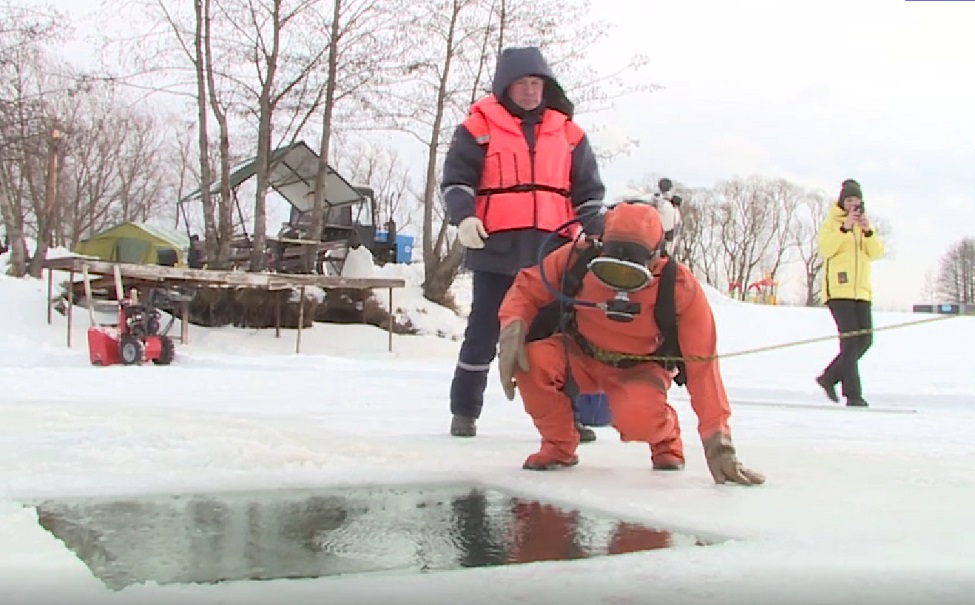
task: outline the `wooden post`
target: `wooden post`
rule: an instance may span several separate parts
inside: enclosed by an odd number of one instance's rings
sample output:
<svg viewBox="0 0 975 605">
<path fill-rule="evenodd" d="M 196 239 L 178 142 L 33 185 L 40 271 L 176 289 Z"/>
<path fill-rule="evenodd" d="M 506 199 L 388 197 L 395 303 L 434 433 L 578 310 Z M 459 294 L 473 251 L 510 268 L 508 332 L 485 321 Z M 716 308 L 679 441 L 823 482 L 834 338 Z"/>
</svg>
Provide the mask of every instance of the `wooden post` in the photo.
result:
<svg viewBox="0 0 975 605">
<path fill-rule="evenodd" d="M 392 353 L 393 328 L 394 324 L 393 293 L 393 289 L 391 285 L 388 289 L 388 309 L 389 313 L 388 328 L 388 351 Z"/>
<path fill-rule="evenodd" d="M 53 287 L 53 272 L 49 267 L 47 278 L 47 322 L 50 326 L 52 323 L 52 309 Z M 70 295 L 69 300 L 70 302 Z"/>
<path fill-rule="evenodd" d="M 120 305 L 124 297 L 124 290 L 122 281 L 121 270 L 120 266 L 116 263 L 113 267 L 114 278 L 116 292 L 118 303 L 119 301 Z"/>
<path fill-rule="evenodd" d="M 305 285 L 301 285 L 300 289 L 299 310 L 297 331 L 296 340 L 296 347 L 295 351 L 297 355 L 300 351 L 300 347 L 301 337 L 304 315 Z"/>
<path fill-rule="evenodd" d="M 280 339 L 281 331 L 281 309 L 283 294 L 287 290 L 277 291 L 275 307 L 275 337 Z"/>
<path fill-rule="evenodd" d="M 95 319 L 92 296 L 92 292 L 89 273 L 87 264 L 82 264 L 82 274 L 85 297 L 87 308 L 89 312 L 90 327 L 94 327 L 96 323 Z M 69 326 L 70 324 L 70 311 L 69 313 Z"/>
<path fill-rule="evenodd" d="M 183 300 L 180 303 L 181 324 L 180 337 L 182 344 L 186 344 L 188 340 L 189 320 L 188 322 L 189 301 Z"/>
</svg>

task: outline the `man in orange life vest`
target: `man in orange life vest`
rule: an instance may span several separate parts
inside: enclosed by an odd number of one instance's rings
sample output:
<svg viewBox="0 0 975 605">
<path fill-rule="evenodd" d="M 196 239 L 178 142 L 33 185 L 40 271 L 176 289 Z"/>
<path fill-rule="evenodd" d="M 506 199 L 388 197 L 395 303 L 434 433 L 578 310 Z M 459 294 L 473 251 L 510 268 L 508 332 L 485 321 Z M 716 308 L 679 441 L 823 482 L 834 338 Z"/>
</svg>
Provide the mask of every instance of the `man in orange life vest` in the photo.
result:
<svg viewBox="0 0 975 605">
<path fill-rule="evenodd" d="M 557 334 L 526 343 L 526 335 L 539 310 L 556 300 L 550 284 L 558 284 L 577 256 L 590 242 L 567 243 L 544 258 L 540 265 L 520 271 L 498 311 L 501 324 L 499 366 L 503 389 L 508 399 L 513 400 L 516 383 L 528 412 L 541 436 L 541 449 L 524 460 L 525 470 L 547 470 L 577 464 L 578 433 L 573 429 L 573 411 L 563 388 L 572 380 L 581 392 L 605 392 L 613 424 L 623 441 L 648 442 L 654 470 L 680 470 L 685 464 L 677 414 L 665 399 L 674 373 L 652 360 L 640 361 L 662 345 L 662 333 L 654 314 L 661 274 L 668 262 L 676 272 L 673 295 L 679 348 L 685 361 L 686 383 L 710 473 L 716 483 L 762 484 L 765 477 L 742 466 L 737 458 L 729 426 L 730 408 L 718 365 L 715 320 L 703 289 L 687 267 L 660 254 L 664 233 L 658 211 L 645 203 L 621 203 L 606 212 L 599 256 L 592 260 L 575 297 L 574 313 Z M 605 303 L 601 306 L 584 306 L 585 301 Z"/>
<path fill-rule="evenodd" d="M 580 127 L 571 121 L 574 110 L 538 48 L 505 48 L 499 59 L 491 93 L 473 104 L 466 120 L 458 127 L 444 161 L 442 187 L 449 223 L 457 226 L 457 240 L 466 247 L 465 262 L 473 277 L 472 306 L 450 390 L 451 435 L 462 437 L 475 437 L 491 362 L 495 358 L 499 329 L 497 311 L 518 270 L 536 264 L 542 244 L 554 242 L 545 252 L 567 242 L 568 238 L 546 237 L 575 216 L 576 207 L 589 201 L 602 201 L 605 191 L 590 144 Z M 591 212 L 592 220 L 583 225 L 588 233 L 600 232 L 600 216 Z M 596 438 L 589 429 L 576 425 L 588 440 Z"/>
</svg>

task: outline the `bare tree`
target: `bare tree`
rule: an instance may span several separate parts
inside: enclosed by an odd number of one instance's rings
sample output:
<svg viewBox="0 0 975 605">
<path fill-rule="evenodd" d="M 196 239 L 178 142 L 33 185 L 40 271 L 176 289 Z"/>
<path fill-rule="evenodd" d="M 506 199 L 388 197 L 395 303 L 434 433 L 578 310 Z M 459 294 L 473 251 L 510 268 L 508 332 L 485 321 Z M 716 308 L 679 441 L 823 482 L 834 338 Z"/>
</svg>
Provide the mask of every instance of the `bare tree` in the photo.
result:
<svg viewBox="0 0 975 605">
<path fill-rule="evenodd" d="M 771 215 L 766 224 L 769 245 L 766 250 L 761 264 L 770 279 L 775 280 L 782 265 L 791 260 L 790 256 L 798 245 L 798 237 L 799 221 L 797 215 L 797 210 L 806 193 L 798 186 L 784 179 L 761 180 L 761 195 L 767 200 L 766 211 Z"/>
<path fill-rule="evenodd" d="M 405 37 L 401 35 L 403 3 L 397 0 L 332 0 L 332 14 L 323 20 L 321 30 L 328 32 L 326 39 L 324 84 L 319 87 L 319 97 L 312 107 L 321 107 L 321 117 L 319 149 L 319 166 L 314 183 L 310 230 L 314 234 L 321 234 L 324 223 L 326 194 L 325 186 L 334 131 L 337 106 L 343 102 L 347 103 L 357 100 L 364 104 L 370 103 L 369 92 L 382 86 L 394 59 L 400 55 Z"/>
<path fill-rule="evenodd" d="M 586 48 L 605 34 L 605 26 L 588 19 L 588 3 L 579 1 L 537 0 L 452 0 L 441 2 L 429 1 L 413 5 L 411 17 L 417 25 L 412 49 L 402 68 L 407 80 L 390 89 L 391 105 L 381 115 L 389 127 L 409 134 L 421 144 L 425 155 L 422 192 L 423 218 L 422 247 L 425 271 L 424 294 L 430 301 L 443 301 L 463 259 L 463 248 L 451 241 L 446 223 L 441 220 L 444 210 L 438 186 L 439 167 L 450 133 L 466 115 L 472 102 L 488 91 L 499 52 L 506 46 L 531 45 L 543 48 L 552 67 L 582 113 L 587 106 L 593 111 L 606 108 L 610 100 L 629 91 L 627 87 L 613 87 L 615 74 L 603 76 L 584 70 L 580 58 Z"/>
<path fill-rule="evenodd" d="M 753 176 L 746 179 L 737 178 L 719 183 L 715 189 L 720 201 L 716 207 L 716 217 L 720 234 L 720 243 L 729 284 L 739 286 L 739 297 L 743 299 L 755 270 L 762 264 L 776 231 L 774 218 L 768 207 L 769 200 L 760 177 Z"/>
<path fill-rule="evenodd" d="M 272 154 L 276 142 L 294 135 L 296 120 L 307 111 L 305 99 L 315 94 L 307 87 L 309 74 L 319 66 L 326 50 L 311 37 L 307 26 L 313 18 L 312 9 L 319 0 L 222 0 L 221 9 L 228 22 L 228 33 L 236 42 L 223 60 L 247 61 L 253 69 L 253 79 L 234 73 L 234 64 L 223 64 L 227 78 L 235 84 L 237 98 L 232 106 L 257 129 L 255 163 L 256 190 L 253 210 L 253 237 L 251 243 L 250 270 L 263 271 L 267 260 L 265 252 L 267 239 L 267 201 L 272 165 L 276 161 Z M 276 140 L 275 126 L 281 118 L 285 122 Z M 289 109 L 286 116 L 279 113 L 281 108 Z"/>
<path fill-rule="evenodd" d="M 141 48 L 146 48 L 122 79 L 131 85 L 142 80 L 149 94 L 170 93 L 192 97 L 196 107 L 200 190 L 209 265 L 220 266 L 229 256 L 234 233 L 233 212 L 236 205 L 229 178 L 235 156 L 231 149 L 231 133 L 256 148 L 256 178 L 256 193 L 253 209 L 252 271 L 265 268 L 266 212 L 273 149 L 284 140 L 293 139 L 315 107 L 318 91 L 309 86 L 309 74 L 319 66 L 324 52 L 315 23 L 317 0 L 194 0 L 192 14 L 179 13 L 179 4 L 164 0 L 115 0 L 116 5 L 133 7 L 156 20 L 147 32 L 137 32 Z M 211 148 L 209 125 L 212 117 L 219 129 L 217 149 Z M 214 155 L 220 163 L 215 177 L 212 165 Z"/>
<path fill-rule="evenodd" d="M 53 101 L 58 94 L 66 94 L 71 77 L 57 72 L 68 69 L 63 65 L 55 66 L 41 48 L 25 48 L 26 52 L 7 71 L 10 96 L 4 118 L 4 143 L 6 189 L 8 202 L 16 205 L 16 211 L 8 214 L 14 224 L 7 226 L 8 236 L 20 238 L 22 242 L 25 235 L 33 235 L 36 242 L 35 250 L 26 266 L 26 272 L 35 277 L 40 277 L 45 259 L 54 237 L 53 231 L 57 208 L 58 179 L 63 158 L 63 130 L 56 113 Z M 26 249 L 26 245 L 17 244 L 14 249 Z"/>
<path fill-rule="evenodd" d="M 341 172 L 349 176 L 354 182 L 367 185 L 373 189 L 376 203 L 373 220 L 380 226 L 391 220 L 395 222 L 399 231 L 417 225 L 420 208 L 416 202 L 417 194 L 411 187 L 411 174 L 410 167 L 404 163 L 396 151 L 383 148 L 373 143 L 364 143 L 355 147 L 348 145 L 338 165 Z"/>
<path fill-rule="evenodd" d="M 718 217 L 719 198 L 713 189 L 701 187 L 690 189 L 682 196 L 684 201 L 681 207 L 682 222 L 678 258 L 687 263 L 698 277 L 713 287 L 720 289 L 726 285 L 722 265 L 723 260 Z"/>
<path fill-rule="evenodd" d="M 49 78 L 40 77 L 42 73 L 49 70 L 47 53 L 43 44 L 57 41 L 62 31 L 63 17 L 56 12 L 4 3 L 0 7 L 0 211 L 5 233 L 5 246 L 9 248 L 9 274 L 23 277 L 28 271 L 28 251 L 26 242 L 31 214 L 37 208 L 44 212 L 43 180 L 45 157 L 51 158 L 51 150 L 46 141 L 55 122 L 45 106 L 49 96 L 61 88 Z M 41 260 L 46 256 L 46 243 L 41 251 Z M 54 193 L 53 184 L 49 184 L 49 192 Z M 33 267 L 38 276 L 41 269 Z"/>
<path fill-rule="evenodd" d="M 311 93 L 305 88 L 309 74 L 318 67 L 326 51 L 302 35 L 301 24 L 312 17 L 311 10 L 318 0 L 235 0 L 226 0 L 223 9 L 228 18 L 235 36 L 242 41 L 238 53 L 241 59 L 248 58 L 253 67 L 256 83 L 236 77 L 243 98 L 235 106 L 243 115 L 255 118 L 257 130 L 256 153 L 256 190 L 253 220 L 253 238 L 251 244 L 250 269 L 254 271 L 264 270 L 266 263 L 266 203 L 273 160 L 272 153 L 275 141 L 274 127 L 277 110 L 286 103 L 290 103 L 292 108 L 301 108 L 305 103 L 300 99 Z M 291 111 L 291 118 L 301 113 L 300 109 Z M 285 129 L 281 137 L 287 137 L 290 129 Z"/>
<path fill-rule="evenodd" d="M 194 0 L 194 23 L 192 53 L 186 51 L 193 64 L 196 88 L 198 154 L 200 173 L 200 195 L 204 225 L 204 246 L 209 265 L 216 268 L 222 267 L 229 256 L 232 234 L 232 211 L 229 180 L 230 170 L 230 143 L 227 113 L 219 101 L 213 63 L 213 4 L 211 0 Z M 219 131 L 219 196 L 216 204 L 212 197 L 212 186 L 213 178 L 211 166 L 208 109 L 213 112 Z M 174 32 L 179 35 L 177 26 L 171 21 Z"/>
<path fill-rule="evenodd" d="M 109 79 L 149 97 L 159 98 L 163 95 L 191 100 L 196 117 L 196 169 L 192 171 L 199 188 L 192 201 L 198 200 L 208 264 L 215 268 L 223 266 L 229 254 L 233 232 L 232 211 L 234 206 L 229 183 L 231 162 L 230 137 L 231 127 L 227 102 L 223 99 L 227 87 L 222 85 L 226 71 L 220 62 L 231 37 L 217 27 L 228 22 L 217 0 L 195 0 L 189 7 L 167 0 L 107 0 L 107 9 L 123 16 L 135 26 L 114 35 L 105 34 L 103 51 L 118 50 L 112 66 L 104 69 Z M 210 123 L 212 118 L 218 126 L 217 147 L 213 147 Z M 184 205 L 178 211 L 189 225 L 191 217 Z M 214 157 L 220 164 L 214 171 Z"/>
<path fill-rule="evenodd" d="M 471 99 L 479 83 L 469 83 L 464 94 L 463 79 L 455 74 L 457 64 L 463 62 L 462 51 L 482 38 L 477 35 L 476 26 L 464 27 L 471 20 L 477 23 L 476 11 L 479 0 L 449 0 L 444 8 L 432 2 L 415 5 L 413 9 L 415 22 L 428 24 L 416 38 L 417 51 L 404 67 L 404 75 L 412 80 L 411 84 L 400 85 L 397 98 L 392 100 L 393 105 L 383 112 L 390 127 L 411 134 L 424 147 L 425 155 L 422 195 L 423 217 L 422 245 L 425 274 L 424 295 L 432 301 L 443 301 L 463 258 L 463 249 L 458 245 L 451 245 L 446 239 L 446 226 L 443 222 L 435 235 L 434 230 L 435 204 L 443 206 L 438 191 L 438 161 L 441 151 L 441 143 L 450 109 Z M 476 66 L 483 60 L 483 54 L 476 54 Z"/>
<path fill-rule="evenodd" d="M 828 208 L 831 202 L 823 192 L 806 192 L 797 209 L 797 222 L 795 226 L 797 243 L 796 249 L 802 268 L 806 294 L 804 306 L 815 306 L 821 303 L 822 291 L 822 275 L 824 260 L 818 253 L 818 232 L 826 217 Z"/>
<path fill-rule="evenodd" d="M 921 302 L 929 303 L 933 303 L 937 302 L 938 296 L 937 276 L 935 272 L 931 270 L 927 270 L 924 275 L 919 293 L 919 298 Z"/>
<path fill-rule="evenodd" d="M 128 105 L 117 97 L 114 84 L 102 82 L 57 103 L 66 137 L 57 212 L 53 226 L 56 244 L 72 247 L 79 239 L 114 223 L 125 221 L 146 221 L 165 212 L 170 206 L 166 199 L 178 178 L 168 164 L 170 150 L 165 125 L 142 109 Z"/>
<path fill-rule="evenodd" d="M 936 281 L 937 294 L 943 301 L 966 304 L 975 302 L 975 238 L 967 237 L 952 244 L 941 260 Z"/>
</svg>

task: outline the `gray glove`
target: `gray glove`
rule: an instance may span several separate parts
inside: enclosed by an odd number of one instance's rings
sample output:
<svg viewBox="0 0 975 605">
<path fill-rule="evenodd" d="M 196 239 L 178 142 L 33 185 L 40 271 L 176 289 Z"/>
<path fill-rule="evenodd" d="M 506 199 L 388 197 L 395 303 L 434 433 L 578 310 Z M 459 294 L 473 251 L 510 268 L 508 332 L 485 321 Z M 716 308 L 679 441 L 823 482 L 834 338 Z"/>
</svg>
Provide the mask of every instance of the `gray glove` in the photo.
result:
<svg viewBox="0 0 975 605">
<path fill-rule="evenodd" d="M 500 378 L 506 398 L 510 401 L 514 400 L 515 385 L 515 371 L 516 365 L 524 372 L 528 372 L 529 366 L 525 345 L 525 338 L 526 334 L 525 323 L 516 318 L 504 326 L 500 332 L 498 361 Z"/>
<path fill-rule="evenodd" d="M 703 441 L 704 449 L 708 466 L 714 480 L 718 484 L 729 482 L 744 485 L 758 485 L 765 482 L 765 478 L 762 474 L 743 467 L 737 458 L 735 450 L 729 434 L 717 433 Z"/>
</svg>

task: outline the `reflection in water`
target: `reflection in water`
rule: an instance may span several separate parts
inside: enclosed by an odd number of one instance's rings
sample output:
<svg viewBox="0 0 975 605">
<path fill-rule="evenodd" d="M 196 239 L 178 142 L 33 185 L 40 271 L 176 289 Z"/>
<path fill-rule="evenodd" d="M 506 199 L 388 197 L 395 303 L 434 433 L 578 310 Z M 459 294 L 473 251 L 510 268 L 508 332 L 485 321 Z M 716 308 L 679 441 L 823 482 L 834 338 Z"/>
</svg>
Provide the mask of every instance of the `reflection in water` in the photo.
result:
<svg viewBox="0 0 975 605">
<path fill-rule="evenodd" d="M 317 491 L 304 490 L 176 496 L 158 495 L 121 500 L 89 499 L 48 501 L 37 505 L 38 522 L 71 549 L 108 587 L 115 589 L 148 581 L 164 584 L 321 577 L 329 575 L 384 571 L 424 571 L 572 559 L 680 546 L 705 545 L 700 539 L 502 494 L 496 491 L 454 486 L 424 488 L 363 487 Z"/>
</svg>

